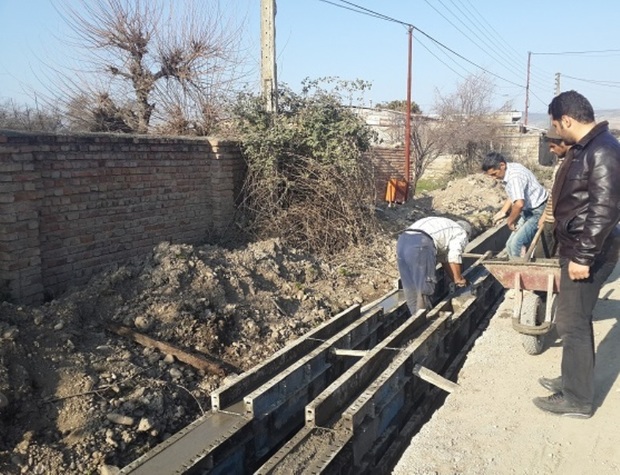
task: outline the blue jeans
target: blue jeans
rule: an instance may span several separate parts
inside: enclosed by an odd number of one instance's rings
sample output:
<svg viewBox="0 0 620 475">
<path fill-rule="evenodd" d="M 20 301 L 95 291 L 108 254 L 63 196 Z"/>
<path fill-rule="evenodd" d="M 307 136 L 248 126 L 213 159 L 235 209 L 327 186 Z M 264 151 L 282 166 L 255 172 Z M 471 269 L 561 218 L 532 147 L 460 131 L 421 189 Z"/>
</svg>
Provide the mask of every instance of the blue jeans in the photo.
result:
<svg viewBox="0 0 620 475">
<path fill-rule="evenodd" d="M 523 210 L 516 226 L 516 230 L 512 232 L 506 243 L 507 252 L 509 257 L 520 257 L 522 252 L 523 247 L 527 248 L 532 242 L 538 227 L 538 222 L 545 209 L 546 201 L 538 207 L 530 210 Z"/>
</svg>

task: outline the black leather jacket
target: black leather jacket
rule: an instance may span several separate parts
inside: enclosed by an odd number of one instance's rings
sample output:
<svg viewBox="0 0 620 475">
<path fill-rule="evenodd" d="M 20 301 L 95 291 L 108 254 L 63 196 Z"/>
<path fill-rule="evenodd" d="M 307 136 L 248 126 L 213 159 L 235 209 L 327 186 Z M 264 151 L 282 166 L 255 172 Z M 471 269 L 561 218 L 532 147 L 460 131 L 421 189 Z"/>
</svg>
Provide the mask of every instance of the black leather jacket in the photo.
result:
<svg viewBox="0 0 620 475">
<path fill-rule="evenodd" d="M 559 242 L 559 255 L 580 264 L 591 266 L 596 260 L 605 258 L 613 244 L 616 252 L 612 231 L 620 219 L 620 144 L 609 132 L 607 122 L 601 122 L 571 148 L 558 173 L 552 190 L 556 237 Z"/>
</svg>

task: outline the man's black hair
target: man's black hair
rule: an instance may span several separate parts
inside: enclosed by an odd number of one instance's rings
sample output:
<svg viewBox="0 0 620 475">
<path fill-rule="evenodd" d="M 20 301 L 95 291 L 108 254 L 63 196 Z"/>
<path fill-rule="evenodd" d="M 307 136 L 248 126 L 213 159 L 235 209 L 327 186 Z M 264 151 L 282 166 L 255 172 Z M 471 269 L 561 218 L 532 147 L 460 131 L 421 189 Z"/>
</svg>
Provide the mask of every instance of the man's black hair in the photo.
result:
<svg viewBox="0 0 620 475">
<path fill-rule="evenodd" d="M 548 114 L 555 120 L 560 120 L 565 115 L 581 123 L 591 123 L 595 121 L 595 115 L 591 104 L 583 95 L 573 90 L 569 90 L 561 93 L 552 100 L 548 107 Z"/>
<path fill-rule="evenodd" d="M 501 163 L 506 163 L 506 159 L 501 153 L 497 152 L 489 152 L 484 158 L 481 167 L 484 172 L 488 171 L 490 169 L 499 169 Z"/>
<path fill-rule="evenodd" d="M 561 145 L 564 141 L 563 139 L 559 138 L 551 137 L 547 136 L 543 139 L 548 143 L 552 143 L 557 145 Z"/>
</svg>

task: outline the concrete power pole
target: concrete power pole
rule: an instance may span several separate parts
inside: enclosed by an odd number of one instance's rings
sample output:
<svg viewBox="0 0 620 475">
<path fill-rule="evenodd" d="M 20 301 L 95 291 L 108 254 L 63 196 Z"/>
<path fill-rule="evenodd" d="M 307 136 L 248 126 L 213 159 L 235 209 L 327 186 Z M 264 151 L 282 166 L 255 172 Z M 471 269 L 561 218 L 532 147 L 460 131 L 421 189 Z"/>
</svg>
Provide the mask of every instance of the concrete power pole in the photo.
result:
<svg viewBox="0 0 620 475">
<path fill-rule="evenodd" d="M 531 58 L 532 52 L 528 51 L 527 70 L 526 88 L 525 97 L 524 125 L 527 126 L 528 124 L 529 102 L 530 80 L 530 76 Z"/>
<path fill-rule="evenodd" d="M 561 92 L 561 75 L 559 72 L 555 74 L 555 94 L 556 96 L 560 94 Z"/>
<path fill-rule="evenodd" d="M 277 112 L 277 80 L 276 69 L 275 46 L 275 26 L 276 4 L 276 0 L 261 0 L 261 78 L 262 92 L 267 106 L 267 110 L 271 112 Z"/>
</svg>

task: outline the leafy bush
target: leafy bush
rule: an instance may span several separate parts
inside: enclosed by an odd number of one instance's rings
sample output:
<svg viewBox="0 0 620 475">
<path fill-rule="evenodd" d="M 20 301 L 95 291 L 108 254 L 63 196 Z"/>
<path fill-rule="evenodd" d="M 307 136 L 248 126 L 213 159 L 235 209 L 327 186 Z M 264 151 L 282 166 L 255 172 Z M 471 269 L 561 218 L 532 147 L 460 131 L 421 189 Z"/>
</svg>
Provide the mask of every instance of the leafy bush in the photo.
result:
<svg viewBox="0 0 620 475">
<path fill-rule="evenodd" d="M 363 82 L 347 83 L 339 82 L 333 92 L 320 88 L 320 81 L 306 81 L 301 95 L 285 87 L 279 91 L 277 115 L 267 111 L 261 98 L 247 93 L 241 95 L 235 109 L 236 127 L 247 162 L 248 172 L 244 188 L 243 210 L 250 223 L 249 229 L 259 238 L 278 236 L 294 246 L 321 253 L 332 253 L 355 243 L 361 243 L 369 233 L 375 230 L 376 222 L 374 215 L 374 181 L 370 163 L 362 159 L 362 152 L 368 150 L 374 137 L 372 131 L 348 108 L 342 105 L 342 98 L 338 93 L 367 87 Z"/>
</svg>

